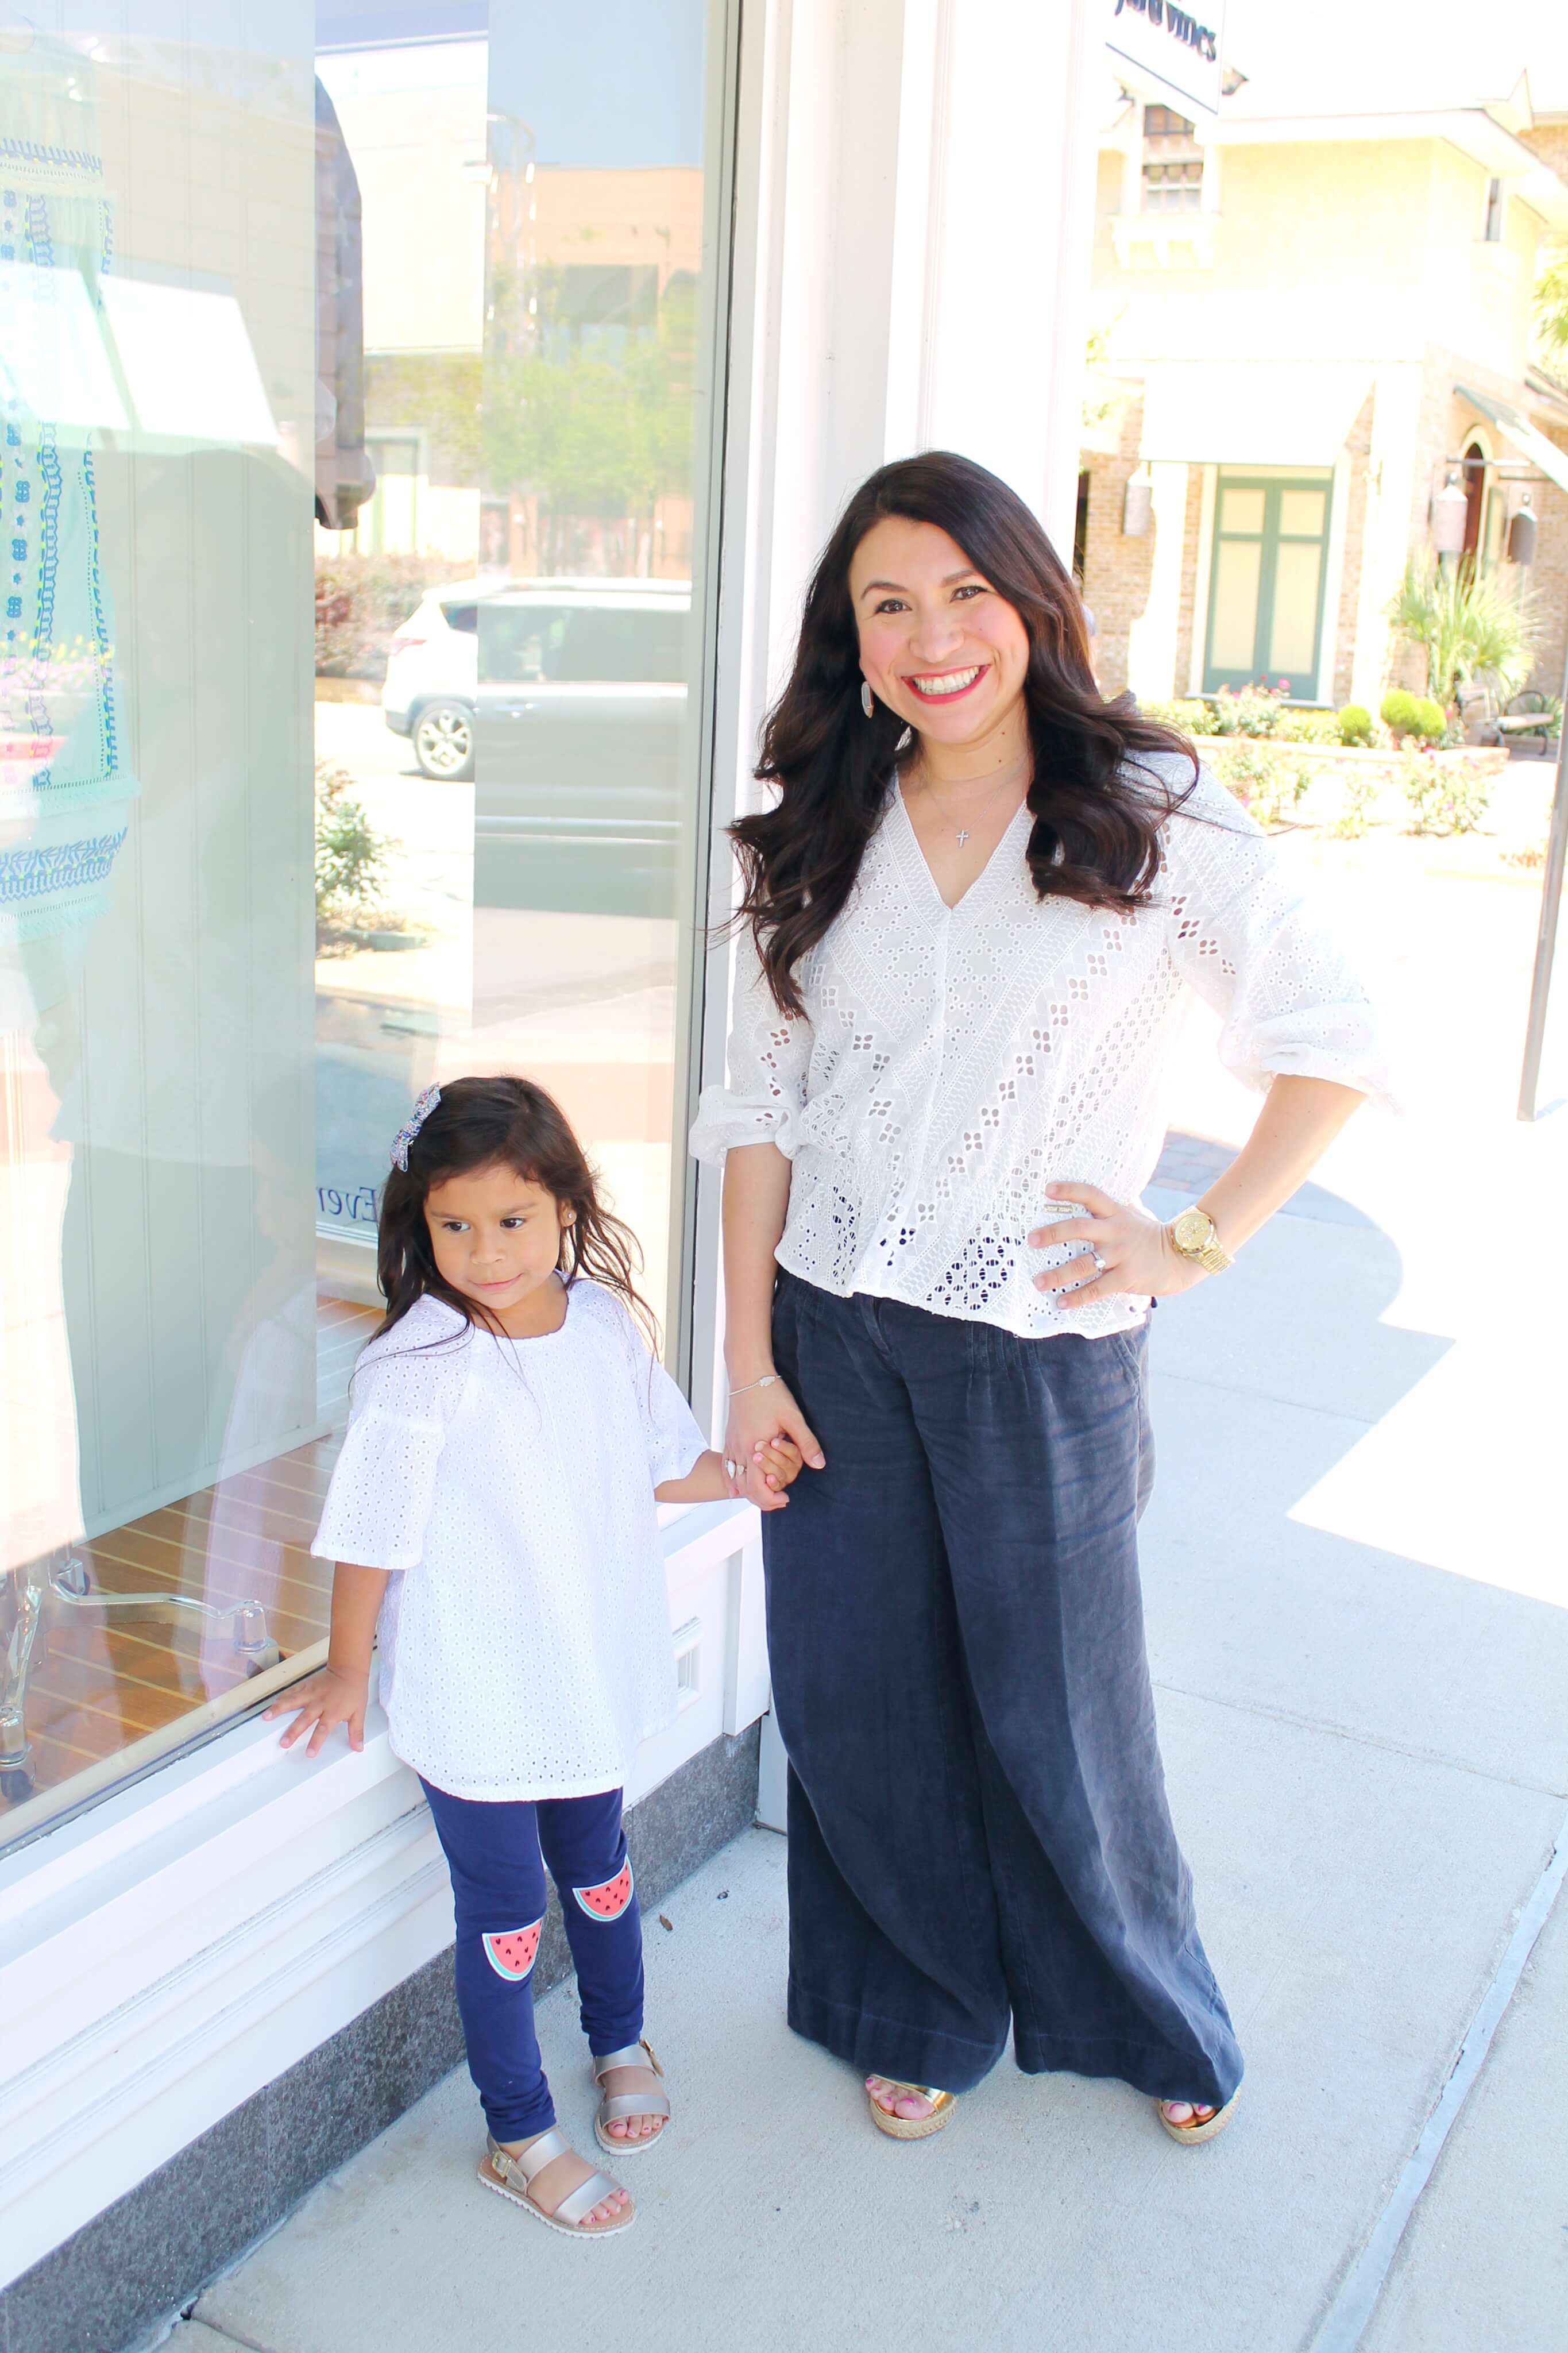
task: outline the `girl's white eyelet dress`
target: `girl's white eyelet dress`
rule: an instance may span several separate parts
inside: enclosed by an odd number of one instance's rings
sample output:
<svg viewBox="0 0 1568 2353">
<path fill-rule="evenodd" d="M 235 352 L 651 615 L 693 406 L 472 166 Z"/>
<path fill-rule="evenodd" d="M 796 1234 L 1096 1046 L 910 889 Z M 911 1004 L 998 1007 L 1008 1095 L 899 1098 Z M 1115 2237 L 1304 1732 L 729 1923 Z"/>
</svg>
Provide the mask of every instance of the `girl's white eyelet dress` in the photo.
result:
<svg viewBox="0 0 1568 2353">
<path fill-rule="evenodd" d="M 455 1310 L 428 1295 L 361 1356 L 353 1381 L 351 1419 L 312 1549 L 317 1556 L 393 1571 L 379 1620 L 380 1687 L 393 1752 L 438 1788 L 462 1798 L 495 1800 L 577 1797 L 624 1786 L 637 1744 L 671 1721 L 676 1700 L 669 1609 L 653 1488 L 689 1472 L 707 1445 L 681 1393 L 650 1356 L 626 1308 L 611 1293 L 583 1278 L 569 1286 L 564 1324 L 545 1337 L 508 1341 L 469 1326 Z"/>
</svg>

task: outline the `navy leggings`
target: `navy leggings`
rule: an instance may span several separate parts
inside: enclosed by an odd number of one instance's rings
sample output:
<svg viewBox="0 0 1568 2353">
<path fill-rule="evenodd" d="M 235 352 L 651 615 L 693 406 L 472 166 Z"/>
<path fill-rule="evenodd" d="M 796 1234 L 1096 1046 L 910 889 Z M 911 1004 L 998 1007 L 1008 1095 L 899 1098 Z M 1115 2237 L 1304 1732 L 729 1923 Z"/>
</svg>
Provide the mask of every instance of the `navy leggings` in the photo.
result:
<svg viewBox="0 0 1568 2353">
<path fill-rule="evenodd" d="M 1152 1477 L 1144 1331 L 1033 1338 L 864 1294 L 841 1299 L 782 1272 L 774 1305 L 774 1358 L 826 1453 L 826 1468 L 796 1480 L 787 1510 L 763 1519 L 773 1699 L 791 1769 L 789 1788 L 790 2024 L 861 2070 L 959 2092 L 981 2080 L 1012 2040 L 1020 2069 L 1116 2076 L 1155 2097 L 1223 2103 L 1239 2083 L 1242 2058 L 1195 1926 L 1192 1886 L 1167 1808 L 1145 1650 L 1135 1530 Z"/>
<path fill-rule="evenodd" d="M 451 1873 L 456 1915 L 456 1990 L 469 2065 L 492 2136 L 500 2142 L 520 2141 L 549 2128 L 556 2119 L 534 2029 L 531 1977 L 546 1907 L 545 1863 L 557 1888 L 578 1982 L 582 2025 L 595 2057 L 636 2043 L 642 2035 L 644 1988 L 640 1921 L 622 1825 L 622 1791 L 531 1802 L 465 1799 L 426 1783 L 424 1787 Z"/>
</svg>

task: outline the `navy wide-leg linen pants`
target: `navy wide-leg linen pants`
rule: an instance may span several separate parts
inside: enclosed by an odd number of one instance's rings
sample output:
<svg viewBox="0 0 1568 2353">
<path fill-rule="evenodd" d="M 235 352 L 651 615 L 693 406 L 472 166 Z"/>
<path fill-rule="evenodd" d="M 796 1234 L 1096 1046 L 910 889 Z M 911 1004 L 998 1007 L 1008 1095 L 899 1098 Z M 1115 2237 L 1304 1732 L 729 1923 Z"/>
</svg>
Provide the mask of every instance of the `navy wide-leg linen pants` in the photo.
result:
<svg viewBox="0 0 1568 2353">
<path fill-rule="evenodd" d="M 1146 1401 L 1146 1331 L 1033 1339 L 862 1293 L 842 1299 L 781 1271 L 774 1307 L 774 1358 L 824 1449 L 827 1468 L 804 1473 L 763 1527 L 773 1701 L 789 1765 L 790 2025 L 861 2070 L 957 2092 L 975 2085 L 1003 2053 L 1011 2027 L 1019 2068 L 1119 2077 L 1156 2098 L 1224 2104 L 1243 2072 L 1232 2025 L 1195 1929 L 1192 1885 L 1169 1816 L 1146 1658 L 1135 1530 L 1153 1471 Z"/>
</svg>

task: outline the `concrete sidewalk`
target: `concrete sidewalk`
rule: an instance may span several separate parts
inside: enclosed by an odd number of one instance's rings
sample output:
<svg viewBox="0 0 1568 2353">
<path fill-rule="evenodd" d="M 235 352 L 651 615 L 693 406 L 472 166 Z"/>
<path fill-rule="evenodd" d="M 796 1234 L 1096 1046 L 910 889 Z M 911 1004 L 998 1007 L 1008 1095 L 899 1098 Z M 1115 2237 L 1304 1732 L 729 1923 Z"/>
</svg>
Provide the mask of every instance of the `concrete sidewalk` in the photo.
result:
<svg viewBox="0 0 1568 2353">
<path fill-rule="evenodd" d="M 520 2331 L 562 2353 L 659 2327 L 696 2353 L 805 2344 L 947 2346 L 957 2329 L 1003 2348 L 1202 2343 L 1212 2353 L 1291 2353 L 1309 2345 L 1414 2146 L 1563 1821 L 1568 1782 L 1568 1610 L 1325 1531 L 1299 1510 L 1446 1356 L 1441 1343 L 1375 1321 L 1395 1271 L 1387 1240 L 1370 1222 L 1282 1219 L 1224 1290 L 1158 1317 L 1156 1424 L 1164 1461 L 1147 1539 L 1150 1628 L 1173 1808 L 1198 1881 L 1203 1927 L 1249 2055 L 1244 2103 L 1233 2131 L 1201 2153 L 1173 2149 L 1142 2101 L 1119 2086 L 997 2072 L 939 2140 L 899 2148 L 871 2133 L 852 2076 L 784 2028 L 785 1842 L 756 1831 L 680 1890 L 649 1928 L 650 2029 L 673 2074 L 679 2115 L 669 2145 L 627 2173 L 644 2211 L 637 2232 L 603 2254 L 566 2245 L 472 2187 L 479 2120 L 467 2078 L 455 2076 L 333 2179 L 197 2307 L 205 2327 L 265 2353 L 412 2353 Z M 1568 1948 L 1555 1923 L 1410 2236 L 1372 2342 L 1390 2353 L 1542 2352 L 1566 2343 L 1561 2185 L 1568 2177 L 1568 2101 L 1549 2021 L 1568 1989 Z M 546 2059 L 580 2138 L 591 2110 L 569 1987 L 541 2005 Z M 1494 2258 L 1507 2292 L 1489 2301 L 1490 2215 L 1508 2217 Z"/>
<path fill-rule="evenodd" d="M 643 2210 L 637 2230 L 601 2254 L 552 2237 L 472 2185 L 482 2127 L 467 2077 L 451 2077 L 202 2298 L 180 2353 L 436 2353 L 492 2338 L 595 2353 L 607 2341 L 676 2341 L 689 2353 L 776 2348 L 1076 2347 L 1100 2353 L 1189 2345 L 1224 2353 L 1563 2353 L 1568 2347 L 1568 1898 L 1558 1901 L 1366 2317 L 1351 2327 L 1342 2293 L 1388 2205 L 1563 1830 L 1568 1789 L 1568 1592 L 1559 1471 L 1568 1430 L 1561 1358 L 1568 1110 L 1523 1131 L 1511 1119 L 1532 907 L 1521 892 L 1443 879 L 1402 899 L 1382 873 L 1375 913 L 1416 1038 L 1415 1106 L 1405 1123 L 1358 1118 L 1309 1187 L 1225 1278 L 1155 1315 L 1157 1482 L 1144 1546 L 1151 1649 L 1174 1814 L 1197 1881 L 1201 1923 L 1249 2060 L 1237 2122 L 1210 2148 L 1178 2151 L 1124 2087 L 998 2070 L 938 2139 L 900 2147 L 872 2133 L 856 2078 L 784 2027 L 785 1842 L 755 1831 L 679 1890 L 648 1928 L 649 2030 L 670 2070 L 678 2113 L 668 2143 L 626 2172 Z M 1179 1124 L 1209 1151 L 1239 1142 L 1254 1106 L 1216 1071 L 1205 1016 L 1175 1075 Z M 569 1987 L 541 2004 L 542 2037 L 566 2123 L 585 2141 L 591 2102 Z M 1561 1018 L 1543 1103 L 1568 1091 Z"/>
</svg>

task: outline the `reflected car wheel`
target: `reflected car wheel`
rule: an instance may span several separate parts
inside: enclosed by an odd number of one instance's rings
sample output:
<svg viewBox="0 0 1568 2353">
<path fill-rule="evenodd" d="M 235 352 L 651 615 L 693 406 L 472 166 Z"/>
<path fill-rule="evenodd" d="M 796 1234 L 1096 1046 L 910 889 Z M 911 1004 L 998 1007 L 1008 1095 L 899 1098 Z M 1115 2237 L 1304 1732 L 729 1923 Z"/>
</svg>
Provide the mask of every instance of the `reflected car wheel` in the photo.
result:
<svg viewBox="0 0 1568 2353">
<path fill-rule="evenodd" d="M 417 765 L 425 776 L 440 780 L 469 780 L 473 775 L 473 714 L 467 707 L 454 701 L 438 701 L 424 707 L 412 730 L 412 744 Z"/>
</svg>

